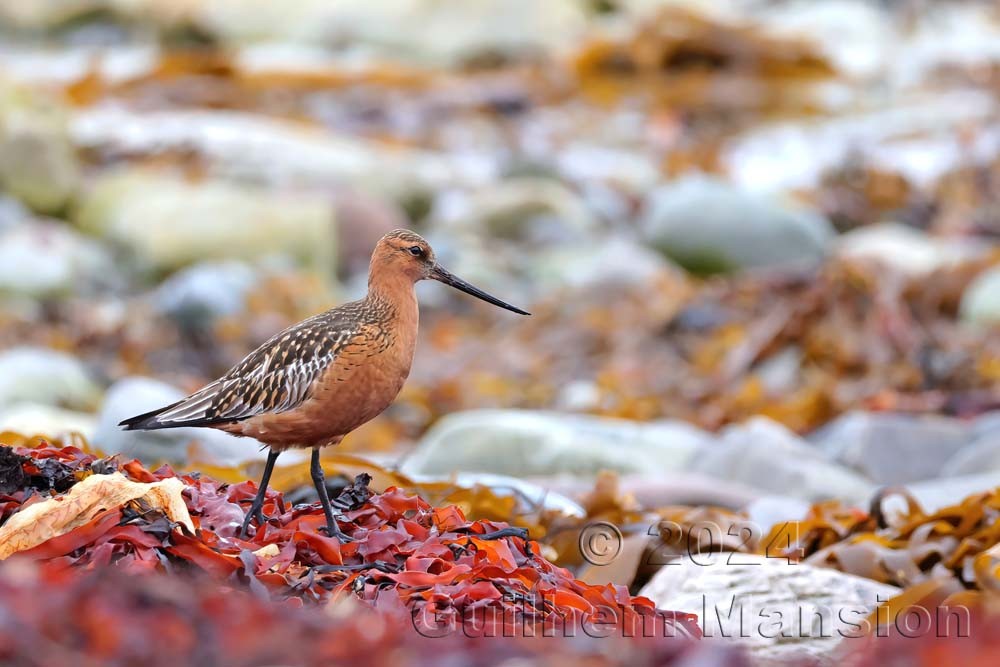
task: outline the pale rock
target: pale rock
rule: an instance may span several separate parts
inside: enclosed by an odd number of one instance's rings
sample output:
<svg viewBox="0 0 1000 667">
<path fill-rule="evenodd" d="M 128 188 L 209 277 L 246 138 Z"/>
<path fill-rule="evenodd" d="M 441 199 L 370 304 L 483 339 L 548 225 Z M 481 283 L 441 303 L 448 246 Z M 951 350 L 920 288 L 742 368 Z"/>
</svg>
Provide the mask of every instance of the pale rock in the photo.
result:
<svg viewBox="0 0 1000 667">
<path fill-rule="evenodd" d="M 682 469 L 709 438 L 705 432 L 683 422 L 646 424 L 624 420 L 552 413 L 508 410 L 481 410 L 456 413 L 443 419 L 430 430 L 404 465 L 404 472 L 417 474 L 444 475 L 454 472 L 487 472 L 521 477 L 563 474 L 588 476 L 606 469 L 626 473 L 658 474 Z"/>
<path fill-rule="evenodd" d="M 57 99 L 45 97 L 36 90 L 30 90 L 25 86 L 10 85 L 0 78 L 0 187 L 36 211 L 51 213 L 60 211 L 70 202 L 79 187 L 80 167 L 67 131 L 68 115 Z"/>
<path fill-rule="evenodd" d="M 962 296 L 960 304 L 960 316 L 963 321 L 978 325 L 994 325 L 1000 322 L 1000 267 L 994 267 L 982 273 L 967 286 Z"/>
<path fill-rule="evenodd" d="M 601 390 L 596 383 L 586 380 L 575 380 L 567 383 L 560 388 L 555 403 L 559 410 L 570 412 L 582 412 L 593 409 L 599 406 L 601 401 Z"/>
<path fill-rule="evenodd" d="M 561 149 L 555 157 L 560 172 L 568 181 L 580 183 L 591 182 L 600 182 L 613 184 L 631 194 L 639 195 L 655 187 L 661 176 L 661 170 L 655 159 L 636 151 L 616 147 L 576 141 L 570 143 Z"/>
<path fill-rule="evenodd" d="M 974 474 L 946 477 L 907 484 L 905 486 L 920 504 L 926 512 L 934 512 L 945 507 L 958 504 L 967 497 L 974 494 L 992 491 L 1000 486 L 1000 469 Z"/>
<path fill-rule="evenodd" d="M 529 0 L 478 0 L 474 2 L 442 3 L 435 0 L 339 0 L 333 3 L 320 0 L 286 0 L 280 3 L 263 0 L 166 1 L 162 0 L 32 0 L 0 0 L 0 21 L 22 29 L 35 30 L 53 29 L 72 19 L 94 13 L 107 13 L 121 22 L 141 22 L 164 31 L 181 26 L 193 26 L 232 49 L 244 44 L 269 43 L 326 46 L 333 44 L 358 59 L 404 62 L 407 66 L 444 67 L 457 65 L 483 57 L 521 58 L 560 53 L 579 42 L 587 26 L 585 7 L 575 0 L 547 0 L 542 4 Z"/>
<path fill-rule="evenodd" d="M 761 491 L 745 484 L 685 470 L 651 474 L 647 472 L 622 476 L 620 480 L 620 488 L 623 494 L 633 496 L 641 507 L 662 507 L 675 505 L 724 507 L 733 510 L 739 510 L 761 496 Z"/>
<path fill-rule="evenodd" d="M 640 225 L 645 240 L 651 246 L 689 270 L 700 273 L 725 272 L 758 267 L 813 265 L 825 258 L 835 232 L 827 220 L 814 212 L 785 207 L 770 199 L 747 193 L 719 180 L 703 176 L 687 176 L 653 190 L 648 197 Z"/>
<path fill-rule="evenodd" d="M 890 485 L 932 478 L 941 474 L 942 468 L 970 439 L 970 431 L 967 425 L 954 419 L 932 415 L 916 415 L 854 411 L 841 416 L 809 436 L 810 440 L 831 459 L 857 470 L 878 484 Z"/>
<path fill-rule="evenodd" d="M 933 3 L 925 6 L 929 10 L 917 13 L 915 24 L 907 31 L 908 40 L 905 54 L 897 53 L 892 61 L 898 70 L 895 74 L 901 83 L 918 84 L 937 73 L 951 68 L 966 68 L 970 70 L 980 67 L 990 67 L 1000 61 L 1000 43 L 994 7 L 989 3 Z"/>
<path fill-rule="evenodd" d="M 455 65 L 482 57 L 500 56 L 513 58 L 536 57 L 540 54 L 554 55 L 569 50 L 583 37 L 586 26 L 583 6 L 572 0 L 555 0 L 539 3 L 529 0 L 483 0 L 472 2 L 442 4 L 433 0 L 393 0 L 387 3 L 372 3 L 361 0 L 351 0 L 348 4 L 364 18 L 359 18 L 345 13 L 337 17 L 337 24 L 343 30 L 356 34 L 359 39 L 388 58 L 406 54 L 420 64 L 439 66 Z M 421 25 L 421 30 L 413 31 L 413 25 Z"/>
<path fill-rule="evenodd" d="M 118 424 L 123 420 L 175 402 L 185 396 L 184 392 L 160 381 L 142 377 L 129 377 L 118 381 L 108 390 L 104 404 L 99 414 L 93 445 L 107 453 L 119 453 L 128 458 L 134 457 L 152 465 L 159 462 L 184 463 L 195 461 L 212 465 L 231 466 L 267 458 L 260 443 L 253 439 L 234 436 L 214 429 L 204 428 L 181 428 L 146 431 L 124 431 Z"/>
<path fill-rule="evenodd" d="M 206 163 L 210 174 L 215 177 L 277 185 L 293 183 L 309 191 L 328 192 L 333 185 L 346 185 L 399 200 L 458 185 L 480 186 L 496 177 L 494 171 L 474 168 L 455 156 L 406 146 L 386 145 L 344 134 L 244 112 L 205 110 L 134 111 L 123 107 L 102 105 L 79 110 L 69 127 L 75 144 L 84 149 L 136 155 L 156 155 L 172 151 L 195 151 Z"/>
<path fill-rule="evenodd" d="M 258 280 L 258 274 L 248 263 L 236 261 L 202 262 L 183 269 L 171 276 L 160 285 L 153 294 L 153 303 L 156 310 L 169 316 L 186 328 L 198 328 L 210 325 L 217 318 L 239 314 L 245 309 L 247 296 Z"/>
<path fill-rule="evenodd" d="M 784 523 L 803 520 L 810 508 L 811 504 L 801 499 L 780 495 L 767 495 L 755 499 L 743 508 L 748 515 L 755 530 L 759 529 L 762 535 L 766 535 L 771 528 Z"/>
<path fill-rule="evenodd" d="M 697 614 L 707 641 L 733 642 L 746 646 L 755 665 L 816 664 L 832 667 L 838 664 L 837 655 L 859 636 L 869 614 L 879 605 L 900 593 L 901 589 L 837 571 L 775 558 L 737 553 L 706 553 L 687 556 L 661 568 L 640 592 L 661 608 Z"/>
<path fill-rule="evenodd" d="M 121 280 L 108 252 L 96 242 L 83 236 L 73 229 L 58 222 L 31 221 L 5 229 L 0 228 L 0 293 L 30 296 L 36 298 L 79 294 L 86 289 L 119 284 Z"/>
<path fill-rule="evenodd" d="M 768 393 L 773 396 L 787 395 L 793 392 L 799 379 L 803 362 L 803 351 L 798 345 L 788 345 L 776 353 L 768 357 L 754 367 L 753 372 Z"/>
<path fill-rule="evenodd" d="M 405 62 L 409 66 L 444 67 L 491 55 L 515 58 L 560 51 L 577 42 L 586 26 L 584 7 L 573 0 L 549 0 L 543 4 L 525 0 L 480 0 L 476 2 L 442 3 L 431 0 L 339 0 L 333 3 L 320 0 L 287 0 L 278 4 L 267 0 L 213 0 L 209 2 L 165 2 L 161 0 L 74 0 L 70 2 L 22 2 L 3 0 L 0 4 L 0 18 L 26 28 L 51 28 L 75 16 L 103 9 L 124 22 L 140 20 L 164 30 L 179 26 L 194 26 L 232 49 L 245 44 L 288 44 L 326 46 L 337 44 L 339 49 L 360 58 Z"/>
<path fill-rule="evenodd" d="M 650 249 L 623 238 L 616 237 L 601 241 L 576 244 L 540 253 L 533 260 L 530 272 L 533 284 L 545 286 L 550 289 L 567 288 L 575 290 L 637 288 L 647 287 L 660 281 L 672 281 L 682 288 L 687 279 L 683 272 L 678 267 Z"/>
<path fill-rule="evenodd" d="M 134 170 L 101 176 L 86 195 L 78 217 L 79 225 L 90 233 L 107 239 L 128 250 L 140 265 L 162 270 L 174 269 L 199 261 L 230 258 L 252 260 L 275 255 L 288 255 L 325 272 L 332 272 L 336 255 L 336 234 L 332 203 L 327 198 L 220 181 L 190 182 L 169 174 Z"/>
<path fill-rule="evenodd" d="M 689 467 L 692 471 L 746 484 L 772 494 L 786 495 L 808 501 L 838 499 L 849 502 L 861 502 L 868 498 L 873 490 L 873 485 L 860 475 L 829 460 L 817 449 L 778 423 L 765 417 L 755 417 L 742 424 L 730 426 L 723 431 L 715 444 L 701 449 Z"/>
<path fill-rule="evenodd" d="M 940 471 L 940 477 L 954 477 L 989 472 L 1000 471 L 1000 433 L 995 432 L 989 435 L 984 435 L 965 446 L 952 456 L 942 467 Z"/>
<path fill-rule="evenodd" d="M 33 87 L 56 89 L 70 86 L 89 76 L 96 76 L 107 85 L 119 85 L 139 77 L 149 75 L 156 70 L 162 56 L 159 46 L 151 44 L 93 42 L 60 41 L 58 47 L 23 42 L 8 48 L 0 48 L 0 70 L 7 79 L 14 83 Z"/>
<path fill-rule="evenodd" d="M 752 192 L 769 194 L 816 188 L 824 174 L 853 160 L 879 170 L 900 173 L 916 187 L 933 188 L 939 178 L 971 160 L 989 162 L 1000 150 L 1000 136 L 995 132 L 979 132 L 969 139 L 961 128 L 989 123 L 995 112 L 995 99 L 986 90 L 962 89 L 936 90 L 892 98 L 891 103 L 857 111 L 848 104 L 846 113 L 798 119 L 784 119 L 755 126 L 727 143 L 721 158 L 733 183 Z"/>
<path fill-rule="evenodd" d="M 0 432 L 11 431 L 28 436 L 42 435 L 55 440 L 64 441 L 70 439 L 73 434 L 80 434 L 88 441 L 92 439 L 96 428 L 96 419 L 92 414 L 62 409 L 48 405 L 33 403 L 18 403 L 0 410 Z"/>
<path fill-rule="evenodd" d="M 897 223 L 882 223 L 854 229 L 838 239 L 837 255 L 850 260 L 872 262 L 910 276 L 918 277 L 937 270 L 957 265 L 982 255 L 983 248 L 967 241 L 953 240 L 929 236 L 923 232 Z"/>
<path fill-rule="evenodd" d="M 32 219 L 32 215 L 22 202 L 9 196 L 0 194 L 0 231 L 5 231 Z"/>
<path fill-rule="evenodd" d="M 571 239 L 592 234 L 597 228 L 597 222 L 581 198 L 566 186 L 552 179 L 519 177 L 504 180 L 471 193 L 461 208 L 457 207 L 440 223 L 448 227 L 467 228 L 470 224 L 497 238 L 528 241 L 550 241 Z"/>
<path fill-rule="evenodd" d="M 823 2 L 787 2 L 763 8 L 758 16 L 772 34 L 793 39 L 805 40 L 817 46 L 838 70 L 851 77 L 870 79 L 884 75 L 898 56 L 901 36 L 894 27 L 892 17 L 884 8 L 864 0 L 827 0 Z"/>
<path fill-rule="evenodd" d="M 972 425 L 972 434 L 976 439 L 986 436 L 1000 435 L 1000 410 L 995 410 L 985 413 L 976 418 Z"/>
<path fill-rule="evenodd" d="M 7 349 L 0 353 L 0 406 L 8 406 L 18 402 L 23 402 L 85 410 L 93 408 L 100 400 L 101 389 L 86 366 L 79 359 L 60 351 L 41 347 L 24 346 Z"/>
</svg>

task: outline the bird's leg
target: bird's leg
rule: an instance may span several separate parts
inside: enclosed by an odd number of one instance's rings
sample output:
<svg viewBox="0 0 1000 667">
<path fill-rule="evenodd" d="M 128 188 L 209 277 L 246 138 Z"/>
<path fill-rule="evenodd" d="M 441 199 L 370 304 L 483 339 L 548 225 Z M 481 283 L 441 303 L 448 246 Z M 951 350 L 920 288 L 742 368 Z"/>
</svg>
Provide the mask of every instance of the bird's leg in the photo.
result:
<svg viewBox="0 0 1000 667">
<path fill-rule="evenodd" d="M 324 472 L 320 463 L 320 449 L 314 447 L 311 460 L 311 476 L 320 499 L 327 523 L 325 530 L 328 536 L 335 537 L 342 542 L 347 542 L 354 540 L 342 532 L 339 528 L 334 516 L 327 490 L 325 484 L 325 477 Z"/>
<path fill-rule="evenodd" d="M 246 539 L 250 521 L 255 517 L 258 519 L 258 527 L 264 522 L 262 509 L 266 493 L 275 462 L 281 451 L 272 449 L 268 453 L 267 460 L 257 493 L 249 510 L 246 515 L 241 527 L 239 535 L 241 539 Z"/>
</svg>

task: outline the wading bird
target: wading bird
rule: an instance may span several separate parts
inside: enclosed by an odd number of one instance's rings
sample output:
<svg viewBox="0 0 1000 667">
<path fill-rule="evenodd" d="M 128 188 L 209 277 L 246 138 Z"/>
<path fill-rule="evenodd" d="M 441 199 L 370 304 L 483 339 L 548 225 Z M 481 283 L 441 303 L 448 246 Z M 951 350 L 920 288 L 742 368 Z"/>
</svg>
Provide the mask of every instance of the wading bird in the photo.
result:
<svg viewBox="0 0 1000 667">
<path fill-rule="evenodd" d="M 437 280 L 500 307 L 524 315 L 530 314 L 490 295 L 448 272 L 436 262 L 433 250 L 421 236 L 407 230 L 395 230 L 380 239 L 371 257 L 367 296 L 309 318 L 273 336 L 224 375 L 202 389 L 171 405 L 120 422 L 126 430 L 148 430 L 185 427 L 208 427 L 256 439 L 270 448 L 257 494 L 243 522 L 240 535 L 246 537 L 251 520 L 256 517 L 259 527 L 264 521 L 262 506 L 275 461 L 283 450 L 291 448 L 312 448 L 311 475 L 325 515 L 327 535 L 349 540 L 338 527 L 324 483 L 319 454 L 322 447 L 338 444 L 348 433 L 377 416 L 393 402 L 410 371 L 418 327 L 418 307 L 413 284 L 422 279 Z"/>
</svg>

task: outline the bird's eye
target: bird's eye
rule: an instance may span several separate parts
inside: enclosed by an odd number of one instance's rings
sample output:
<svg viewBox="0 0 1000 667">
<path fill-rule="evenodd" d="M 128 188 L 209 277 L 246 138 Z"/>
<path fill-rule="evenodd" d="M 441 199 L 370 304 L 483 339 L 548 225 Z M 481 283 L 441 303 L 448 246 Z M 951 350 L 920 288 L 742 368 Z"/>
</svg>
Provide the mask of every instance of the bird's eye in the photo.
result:
<svg viewBox="0 0 1000 667">
<path fill-rule="evenodd" d="M 414 246 L 407 248 L 411 255 L 418 257 L 423 255 L 423 249 L 419 246 Z"/>
</svg>

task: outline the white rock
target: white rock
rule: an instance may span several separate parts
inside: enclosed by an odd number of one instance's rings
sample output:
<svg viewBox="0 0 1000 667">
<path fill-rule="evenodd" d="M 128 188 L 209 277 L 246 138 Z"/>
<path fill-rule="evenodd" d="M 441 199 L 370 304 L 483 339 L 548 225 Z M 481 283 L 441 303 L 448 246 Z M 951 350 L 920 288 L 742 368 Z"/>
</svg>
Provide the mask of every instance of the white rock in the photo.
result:
<svg viewBox="0 0 1000 667">
<path fill-rule="evenodd" d="M 972 433 L 976 439 L 987 436 L 995 436 L 1000 435 L 1000 410 L 993 410 L 980 415 L 974 421 L 972 425 Z"/>
<path fill-rule="evenodd" d="M 911 276 L 919 276 L 973 259 L 984 252 L 982 245 L 973 242 L 932 237 L 922 232 L 898 223 L 883 223 L 855 229 L 839 238 L 837 254 L 843 258 L 874 262 Z"/>
<path fill-rule="evenodd" d="M 617 289 L 623 287 L 640 287 L 652 285 L 658 280 L 676 280 L 682 282 L 686 279 L 678 267 L 650 249 L 620 237 L 597 242 L 588 242 L 569 247 L 555 249 L 540 254 L 533 258 L 531 270 L 533 281 L 550 289 L 565 287 L 573 289 Z"/>
<path fill-rule="evenodd" d="M 760 381 L 765 390 L 772 396 L 781 396 L 793 392 L 799 380 L 804 358 L 802 350 L 798 345 L 788 345 L 765 359 L 754 367 L 754 374 Z"/>
<path fill-rule="evenodd" d="M 573 0 L 547 0 L 542 4 L 529 0 L 478 0 L 474 2 L 442 3 L 435 0 L 339 0 L 333 3 L 314 0 L 286 0 L 278 4 L 267 0 L 213 0 L 209 2 L 180 2 L 157 0 L 75 0 L 71 2 L 2 0 L 0 4 L 0 21 L 24 30 L 46 30 L 89 12 L 107 12 L 125 21 L 139 21 L 165 30 L 178 25 L 194 26 L 232 48 L 241 44 L 270 42 L 326 46 L 334 45 L 358 58 L 404 61 L 408 66 L 449 66 L 481 55 L 498 54 L 512 56 L 559 52 L 579 42 L 587 25 L 584 6 Z"/>
<path fill-rule="evenodd" d="M 176 111 L 136 112 L 119 107 L 97 106 L 80 110 L 71 123 L 71 135 L 77 146 L 92 150 L 154 155 L 174 150 L 195 151 L 207 161 L 213 175 L 277 185 L 292 183 L 321 192 L 336 184 L 347 184 L 377 193 L 396 197 L 458 185 L 481 185 L 495 178 L 495 172 L 472 169 L 460 159 L 420 149 L 384 145 L 349 136 L 247 113 L 223 111 Z"/>
<path fill-rule="evenodd" d="M 80 227 L 127 248 L 141 265 L 161 269 L 172 269 L 203 260 L 223 258 L 258 259 L 266 256 L 286 254 L 326 271 L 332 271 L 336 254 L 336 236 L 332 203 L 325 198 L 216 181 L 192 183 L 170 175 L 134 170 L 101 177 L 87 195 L 79 215 Z"/>
<path fill-rule="evenodd" d="M 175 402 L 184 396 L 184 392 L 160 381 L 141 377 L 129 377 L 116 382 L 109 390 L 99 416 L 93 444 L 106 453 L 120 453 L 127 457 L 135 457 L 152 464 L 164 461 L 184 463 L 193 460 L 201 463 L 228 466 L 266 458 L 260 443 L 253 439 L 234 436 L 213 429 L 199 428 L 184 428 L 147 431 L 125 431 L 117 424 L 125 419 Z"/>
<path fill-rule="evenodd" d="M 969 140 L 960 128 L 972 125 L 987 124 L 995 112 L 995 99 L 988 92 L 966 88 L 902 96 L 890 106 L 879 105 L 861 112 L 803 119 L 785 120 L 755 126 L 727 144 L 721 157 L 733 182 L 738 186 L 757 193 L 776 193 L 815 187 L 824 173 L 854 158 L 877 169 L 899 172 L 918 187 L 932 187 L 941 176 L 969 162 L 990 162 L 1000 151 L 1000 132 L 982 131 Z"/>
<path fill-rule="evenodd" d="M 409 66 L 449 66 L 481 55 L 498 54 L 512 56 L 560 51 L 578 42 L 586 25 L 583 5 L 572 0 L 547 0 L 544 4 L 525 0 L 479 0 L 475 2 L 443 3 L 432 0 L 339 0 L 333 3 L 314 0 L 286 0 L 278 4 L 265 0 L 218 0 L 180 3 L 157 0 L 90 0 L 86 5 L 105 8 L 127 18 L 138 17 L 165 28 L 179 23 L 196 26 L 231 47 L 248 43 L 272 42 L 311 45 L 335 45 L 358 58 L 404 61 Z M 21 25 L 32 27 L 51 25 L 68 14 L 65 3 L 49 4 L 47 10 L 27 9 L 22 2 L 0 2 L 0 18 L 6 13 Z"/>
<path fill-rule="evenodd" d="M 96 418 L 91 414 L 63 409 L 37 403 L 18 403 L 0 411 L 0 431 L 13 431 L 27 436 L 42 435 L 57 440 L 64 440 L 73 434 L 79 434 L 89 441 L 93 437 L 96 427 Z"/>
<path fill-rule="evenodd" d="M 993 490 L 1000 485 L 1000 470 L 995 470 L 984 473 L 942 478 L 912 483 L 905 486 L 927 512 L 932 512 L 945 507 L 957 504 L 970 495 Z"/>
<path fill-rule="evenodd" d="M 337 3 L 319 3 L 325 8 L 326 18 L 310 24 L 315 29 L 322 27 L 324 39 L 331 33 L 357 40 L 384 58 L 405 58 L 408 63 L 441 66 L 454 65 L 478 56 L 497 54 L 511 56 L 561 52 L 576 44 L 586 27 L 584 7 L 574 0 L 554 0 L 538 3 L 531 0 L 485 0 L 443 4 L 434 0 L 384 0 L 374 3 L 363 0 L 342 1 Z M 229 26 L 245 13 L 240 2 L 233 2 L 233 12 L 220 26 Z M 287 22 L 286 14 L 282 11 L 278 23 Z"/>
<path fill-rule="evenodd" d="M 808 502 L 793 497 L 777 495 L 768 495 L 756 499 L 749 503 L 744 509 L 755 529 L 759 528 L 762 534 L 766 534 L 772 527 L 787 522 L 803 520 L 811 506 Z"/>
<path fill-rule="evenodd" d="M 440 222 L 445 225 L 466 228 L 471 224 L 477 229 L 500 238 L 531 240 L 563 240 L 591 234 L 597 229 L 597 222 L 580 197 L 566 186 L 552 179 L 519 177 L 501 181 L 478 190 L 470 195 L 462 209 L 453 211 L 449 218 Z"/>
<path fill-rule="evenodd" d="M 653 476 L 648 472 L 622 476 L 620 480 L 620 488 L 623 494 L 633 496 L 641 507 L 662 507 L 670 505 L 685 505 L 692 506 L 707 505 L 735 510 L 745 507 L 761 496 L 760 490 L 745 484 L 684 470 L 684 471 L 657 473 Z M 589 492 L 592 487 L 581 489 L 581 493 Z"/>
<path fill-rule="evenodd" d="M 77 191 L 80 178 L 80 169 L 74 150 L 67 133 L 67 113 L 60 106 L 55 98 L 47 98 L 36 90 L 30 90 L 26 87 L 8 85 L 0 78 L 0 185 L 6 192 L 19 199 L 35 210 L 47 213 L 57 211 L 64 207 Z"/>
<path fill-rule="evenodd" d="M 571 0 L 557 0 L 540 4 L 531 0 L 488 0 L 472 3 L 442 4 L 433 0 L 398 0 L 388 3 L 372 3 L 361 0 L 352 0 L 354 11 L 363 10 L 368 20 L 360 20 L 349 15 L 338 17 L 341 28 L 352 31 L 386 57 L 396 57 L 400 54 L 412 54 L 417 62 L 440 66 L 452 65 L 481 55 L 498 54 L 513 56 L 560 52 L 576 44 L 586 27 L 582 5 Z M 422 30 L 412 31 L 412 25 L 420 25 Z"/>
<path fill-rule="evenodd" d="M 929 5 L 930 11 L 921 12 L 915 25 L 908 30 L 909 37 L 905 52 L 896 54 L 893 60 L 898 70 L 895 76 L 904 83 L 919 83 L 935 73 L 953 67 L 973 69 L 979 67 L 988 67 L 1000 62 L 1000 27 L 990 4 L 975 3 L 939 4 Z"/>
<path fill-rule="evenodd" d="M 755 417 L 743 424 L 731 426 L 724 430 L 718 442 L 709 447 L 702 448 L 689 467 L 693 471 L 743 483 L 773 494 L 786 495 L 808 501 L 816 501 L 834 498 L 850 502 L 862 502 L 868 498 L 873 490 L 873 485 L 858 474 L 829 460 L 818 450 L 778 423 L 764 417 Z"/>
<path fill-rule="evenodd" d="M 755 665 L 787 664 L 836 665 L 834 654 L 861 632 L 867 617 L 874 608 L 901 592 L 898 588 L 836 571 L 775 558 L 734 553 L 692 555 L 663 567 L 640 592 L 661 608 L 697 614 L 706 640 L 737 642 L 748 647 Z"/>
<path fill-rule="evenodd" d="M 709 438 L 703 431 L 682 422 L 647 424 L 615 419 L 541 412 L 506 410 L 483 410 L 457 413 L 442 419 L 424 438 L 404 465 L 404 471 L 417 474 L 444 475 L 454 472 L 486 472 L 523 477 L 561 474 L 592 475 L 604 469 L 627 473 L 654 474 L 681 469 Z"/>
<path fill-rule="evenodd" d="M 555 403 L 558 410 L 569 412 L 585 412 L 599 406 L 601 401 L 601 391 L 599 386 L 594 382 L 586 380 L 575 380 L 567 383 L 560 388 Z"/>
<path fill-rule="evenodd" d="M 0 231 L 8 230 L 20 224 L 28 221 L 32 219 L 32 215 L 22 202 L 9 196 L 0 194 Z"/>
<path fill-rule="evenodd" d="M 99 244 L 61 223 L 32 221 L 0 231 L 0 292 L 36 297 L 45 297 L 78 293 L 87 288 L 116 282 L 116 271 L 109 255 Z"/>
<path fill-rule="evenodd" d="M 194 327 L 206 325 L 218 317 L 236 314 L 244 310 L 248 293 L 258 280 L 257 272 L 246 263 L 237 261 L 205 262 L 185 268 L 171 276 L 158 287 L 153 296 L 154 305 L 157 310 L 170 316 L 185 325 Z"/>
<path fill-rule="evenodd" d="M 0 406 L 9 406 L 16 402 L 25 402 L 84 409 L 93 408 L 100 399 L 101 390 L 89 371 L 77 358 L 62 352 L 45 348 L 25 346 L 8 349 L 0 354 Z"/>
<path fill-rule="evenodd" d="M 940 471 L 940 477 L 952 477 L 977 474 L 987 472 L 1000 471 L 1000 432 L 989 435 L 985 435 L 965 446 L 952 456 L 942 467 Z"/>
<path fill-rule="evenodd" d="M 1000 267 L 995 267 L 982 273 L 964 290 L 960 305 L 960 315 L 962 320 L 975 324 L 990 325 L 1000 322 Z"/>
<path fill-rule="evenodd" d="M 699 272 L 727 271 L 757 267 L 818 263 L 824 256 L 834 237 L 833 228 L 825 218 L 812 212 L 782 207 L 771 200 L 743 192 L 721 181 L 701 176 L 688 176 L 654 190 L 650 195 L 640 224 L 644 238 L 650 245 L 686 268 Z"/>
<path fill-rule="evenodd" d="M 839 417 L 810 436 L 811 440 L 832 459 L 857 470 L 879 484 L 898 484 L 936 477 L 941 474 L 942 468 L 971 438 L 969 426 L 958 420 L 932 415 L 916 415 L 854 411 Z"/>
<path fill-rule="evenodd" d="M 581 183 L 596 182 L 612 183 L 630 193 L 641 194 L 656 186 L 661 177 L 661 170 L 655 159 L 651 156 L 634 151 L 606 145 L 600 145 L 584 141 L 574 141 L 561 148 L 555 158 L 561 175 L 568 181 Z"/>
<path fill-rule="evenodd" d="M 883 8 L 863 0 L 827 0 L 823 2 L 790 2 L 761 8 L 758 17 L 774 34 L 805 40 L 812 44 L 816 44 L 837 69 L 851 77 L 868 78 L 883 76 L 898 54 L 900 37 L 894 28 L 890 15 Z"/>
<path fill-rule="evenodd" d="M 49 46 L 22 42 L 0 49 L 0 70 L 6 78 L 18 84 L 48 89 L 70 86 L 91 75 L 95 76 L 108 85 L 117 85 L 138 77 L 151 74 L 157 67 L 162 54 L 158 46 L 150 44 L 74 44 L 63 41 L 57 46 Z M 0 1 L 0 16 L 4 12 Z"/>
</svg>

